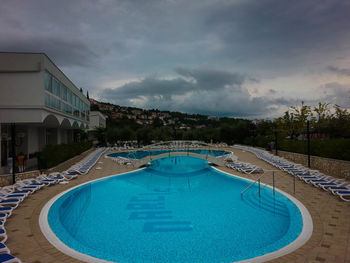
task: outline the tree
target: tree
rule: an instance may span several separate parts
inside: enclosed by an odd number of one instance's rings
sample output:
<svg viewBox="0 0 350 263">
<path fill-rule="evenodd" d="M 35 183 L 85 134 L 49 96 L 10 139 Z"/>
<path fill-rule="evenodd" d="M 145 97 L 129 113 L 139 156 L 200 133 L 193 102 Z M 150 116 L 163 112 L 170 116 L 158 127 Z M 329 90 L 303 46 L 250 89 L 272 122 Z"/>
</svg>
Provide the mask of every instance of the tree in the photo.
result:
<svg viewBox="0 0 350 263">
<path fill-rule="evenodd" d="M 303 133 L 308 117 L 312 117 L 313 115 L 310 106 L 304 104 L 304 101 L 302 101 L 300 107 L 296 106 L 292 106 L 291 109 L 295 112 L 292 112 L 295 121 L 292 122 L 295 124 L 295 128 L 298 134 L 299 134 Z"/>
<path fill-rule="evenodd" d="M 98 141 L 99 146 L 100 145 L 104 145 L 102 146 L 106 145 L 106 135 L 105 137 L 106 128 L 103 128 L 100 127 L 96 128 L 92 131 L 94 136 Z"/>
<path fill-rule="evenodd" d="M 86 96 L 89 101 L 89 93 L 88 90 Z"/>
<path fill-rule="evenodd" d="M 329 106 L 329 104 L 327 103 L 323 103 L 319 102 L 318 105 L 313 108 L 313 110 L 316 114 L 315 126 L 316 132 L 320 133 L 324 133 L 327 132 L 327 127 L 329 126 L 329 122 L 331 117 Z"/>
<path fill-rule="evenodd" d="M 335 105 L 334 108 L 334 113 L 331 119 L 330 124 L 330 136 L 333 137 L 343 137 L 349 138 L 350 136 L 350 114 L 348 110 L 346 109 L 342 109 L 339 105 Z"/>
</svg>

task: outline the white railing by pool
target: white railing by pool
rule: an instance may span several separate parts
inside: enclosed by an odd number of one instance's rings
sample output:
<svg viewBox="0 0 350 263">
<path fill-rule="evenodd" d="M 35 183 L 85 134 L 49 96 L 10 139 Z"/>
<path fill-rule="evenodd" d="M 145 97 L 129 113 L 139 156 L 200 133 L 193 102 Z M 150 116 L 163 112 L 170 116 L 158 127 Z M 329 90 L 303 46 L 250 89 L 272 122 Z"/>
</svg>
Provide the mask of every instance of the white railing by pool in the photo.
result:
<svg viewBox="0 0 350 263">
<path fill-rule="evenodd" d="M 261 188 L 261 178 L 266 174 L 265 172 L 272 172 L 272 183 L 273 195 L 275 195 L 275 172 L 279 170 L 265 170 L 264 169 L 264 173 L 254 181 L 247 187 L 241 192 L 241 196 L 242 200 L 243 198 L 244 193 L 248 190 L 254 185 L 257 183 L 258 183 L 258 190 L 259 191 L 255 192 L 259 194 L 259 199 L 261 196 L 261 190 L 268 184 L 264 184 L 263 188 Z M 295 185 L 294 187 L 294 194 L 295 192 Z"/>
</svg>

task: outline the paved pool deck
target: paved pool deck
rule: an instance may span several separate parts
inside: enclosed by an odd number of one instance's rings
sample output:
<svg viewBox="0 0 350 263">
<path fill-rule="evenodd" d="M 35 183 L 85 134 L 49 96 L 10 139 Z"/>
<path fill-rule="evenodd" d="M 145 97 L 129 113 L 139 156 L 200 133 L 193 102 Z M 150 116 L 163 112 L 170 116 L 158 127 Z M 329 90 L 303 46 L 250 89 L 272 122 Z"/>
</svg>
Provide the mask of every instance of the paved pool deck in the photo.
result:
<svg viewBox="0 0 350 263">
<path fill-rule="evenodd" d="M 350 263 L 350 202 L 345 202 L 329 193 L 302 182 L 296 179 L 296 194 L 293 193 L 293 178 L 285 172 L 277 171 L 275 174 L 276 187 L 292 195 L 304 204 L 309 211 L 312 217 L 314 227 L 312 236 L 306 244 L 300 248 L 289 254 L 268 262 L 288 262 L 292 263 L 311 262 L 318 263 L 323 262 L 338 263 Z M 43 235 L 40 229 L 38 221 L 41 210 L 47 201 L 59 193 L 72 187 L 88 181 L 111 175 L 117 174 L 134 170 L 133 166 L 127 165 L 120 165 L 108 158 L 102 156 L 99 161 L 90 171 L 87 175 L 82 175 L 75 179 L 64 185 L 59 184 L 52 186 L 43 188 L 25 199 L 14 212 L 12 216 L 7 220 L 5 227 L 7 231 L 8 237 L 6 244 L 14 255 L 26 263 L 40 263 L 81 262 L 62 253 L 49 243 Z M 226 150 L 233 151 L 240 161 L 248 162 L 259 166 L 267 170 L 276 170 L 276 168 L 261 160 L 251 153 L 236 149 L 226 148 Z M 222 170 L 240 176 L 252 179 L 256 179 L 260 175 L 246 175 L 225 167 L 218 167 Z M 272 173 L 268 173 L 262 177 L 262 182 L 272 185 Z M 67 167 L 56 167 L 60 171 Z M 72 165 L 66 162 L 65 166 Z M 75 161 L 80 160 L 77 157 Z M 80 155 L 80 159 L 84 157 Z M 102 169 L 95 169 L 98 167 Z"/>
</svg>

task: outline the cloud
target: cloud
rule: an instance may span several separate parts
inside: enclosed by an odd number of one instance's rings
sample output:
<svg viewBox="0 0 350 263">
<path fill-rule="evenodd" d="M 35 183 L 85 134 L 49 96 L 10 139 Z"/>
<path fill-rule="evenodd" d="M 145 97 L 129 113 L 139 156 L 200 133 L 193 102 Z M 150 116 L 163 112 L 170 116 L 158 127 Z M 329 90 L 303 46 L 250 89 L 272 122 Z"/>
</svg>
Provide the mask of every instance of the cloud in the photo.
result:
<svg viewBox="0 0 350 263">
<path fill-rule="evenodd" d="M 334 66 L 328 66 L 327 69 L 329 71 L 339 75 L 346 76 L 350 76 L 350 69 L 341 68 Z"/>
<path fill-rule="evenodd" d="M 350 9 L 350 2 L 342 0 L 308 1 L 271 0 L 261 1 L 251 1 L 228 1 L 207 10 L 204 24 L 210 32 L 214 31 L 223 43 L 222 57 L 243 63 L 251 62 L 253 66 L 262 66 L 266 69 L 272 69 L 277 72 L 290 68 L 294 68 L 309 64 L 318 63 L 327 59 L 332 59 L 344 53 L 348 48 L 349 35 L 346 29 L 350 27 L 348 16 Z"/>
<path fill-rule="evenodd" d="M 39 0 L 33 1 L 3 0 L 0 10 L 0 51 L 15 51 L 44 52 L 79 86 L 89 90 L 90 95 L 123 105 L 131 105 L 230 116 L 268 116 L 302 100 L 312 102 L 313 88 L 325 82 L 321 73 L 326 69 L 335 76 L 327 75 L 327 82 L 337 81 L 337 75 L 349 76 L 349 70 L 328 65 L 346 65 L 349 55 L 350 1 L 338 0 L 270 0 L 202 1 L 172 0 L 129 1 L 125 0 L 71 0 L 53 1 Z M 320 98 L 336 100 L 345 105 L 340 96 L 347 98 L 345 88 L 347 79 L 343 77 L 343 88 L 322 88 L 323 96 L 318 89 L 315 100 Z M 132 80 L 113 89 L 105 89 L 107 83 L 115 83 L 122 80 Z"/>
<path fill-rule="evenodd" d="M 344 108 L 350 108 L 350 85 L 348 84 L 342 84 L 335 82 L 330 82 L 332 83 L 327 83 L 322 86 L 321 89 L 323 91 L 323 95 L 321 98 L 322 101 L 333 104 L 336 104 Z"/>
<path fill-rule="evenodd" d="M 133 81 L 114 89 L 105 89 L 100 92 L 99 96 L 102 100 L 106 100 L 121 105 L 126 105 L 143 108 L 157 108 L 163 110 L 168 110 L 219 116 L 241 117 L 248 118 L 255 118 L 278 117 L 291 106 L 300 105 L 302 100 L 307 104 L 313 106 L 320 102 L 325 102 L 333 104 L 337 104 L 345 108 L 350 108 L 350 85 L 342 84 L 336 82 L 326 83 L 317 89 L 317 96 L 309 96 L 304 91 L 305 97 L 282 96 L 281 93 L 273 89 L 268 89 L 263 95 L 255 96 L 248 90 L 247 86 L 251 80 L 248 74 L 244 74 L 222 70 L 206 68 L 190 68 L 183 67 L 174 69 L 178 76 L 173 78 L 163 79 L 154 75 L 137 81 Z"/>
<path fill-rule="evenodd" d="M 47 37 L 42 37 L 34 36 L 36 37 L 26 36 L 17 36 L 12 38 L 4 37 L 0 42 L 0 50 L 8 52 L 41 52 L 45 53 L 59 66 L 66 67 L 75 66 L 90 67 L 94 65 L 95 61 L 99 56 L 92 50 L 82 41 L 78 39 L 66 39 L 58 37 L 53 36 Z"/>
<path fill-rule="evenodd" d="M 242 74 L 237 73 L 233 73 L 212 69 L 192 69 L 184 68 L 178 67 L 180 68 L 175 69 L 176 73 L 184 77 L 188 77 L 193 79 L 196 83 L 198 87 L 199 87 L 203 90 L 222 89 L 227 85 L 240 87 L 246 79 Z"/>
<path fill-rule="evenodd" d="M 161 79 L 154 76 L 148 77 L 139 81 L 134 81 L 126 84 L 114 89 L 103 89 L 99 95 L 100 99 L 111 101 L 120 105 L 129 105 L 144 108 L 156 108 L 164 110 L 169 110 L 220 116 L 251 117 L 263 116 L 269 114 L 277 107 L 291 103 L 291 100 L 274 99 L 269 97 L 252 97 L 248 90 L 244 85 L 251 80 L 249 76 L 237 73 L 233 73 L 221 70 L 211 69 L 195 69 L 182 67 L 175 70 L 178 76 L 171 79 Z"/>
</svg>

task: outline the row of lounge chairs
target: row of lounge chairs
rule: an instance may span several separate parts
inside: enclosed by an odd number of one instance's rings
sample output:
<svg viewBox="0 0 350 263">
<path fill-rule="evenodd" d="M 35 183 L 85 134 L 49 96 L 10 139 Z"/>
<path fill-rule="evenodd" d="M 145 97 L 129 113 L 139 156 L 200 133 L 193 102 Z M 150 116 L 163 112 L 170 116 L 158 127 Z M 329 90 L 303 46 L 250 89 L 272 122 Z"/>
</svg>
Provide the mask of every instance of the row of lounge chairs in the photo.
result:
<svg viewBox="0 0 350 263">
<path fill-rule="evenodd" d="M 69 173 L 87 174 L 92 167 L 93 166 L 94 166 L 102 154 L 108 150 L 108 148 L 102 147 L 97 149 L 84 158 L 84 159 L 70 167 L 67 171 Z"/>
<path fill-rule="evenodd" d="M 226 163 L 226 166 L 232 169 L 234 169 L 240 172 L 247 174 L 259 173 L 263 173 L 264 172 L 262 168 L 258 166 L 249 163 L 243 162 L 235 161 L 231 163 Z"/>
<path fill-rule="evenodd" d="M 20 263 L 21 260 L 13 256 L 10 251 L 5 244 L 7 237 L 5 226 L 6 219 L 10 217 L 14 209 L 16 209 L 23 200 L 36 192 L 44 187 L 55 184 L 65 182 L 72 179 L 77 177 L 77 174 L 59 173 L 52 173 L 48 175 L 42 174 L 35 178 L 26 179 L 18 181 L 13 185 L 7 186 L 0 188 L 0 236 L 1 240 L 0 245 L 0 263 Z"/>
<path fill-rule="evenodd" d="M 236 155 L 234 155 L 231 151 L 231 153 L 215 157 L 217 158 L 227 162 L 236 162 L 238 159 Z"/>
<path fill-rule="evenodd" d="M 9 250 L 5 244 L 7 237 L 6 231 L 4 226 L 7 218 L 10 217 L 14 209 L 16 209 L 23 200 L 44 187 L 57 184 L 66 184 L 68 181 L 78 177 L 78 173 L 83 174 L 87 173 L 100 157 L 106 150 L 105 148 L 99 148 L 85 158 L 77 165 L 72 166 L 71 168 L 61 173 L 56 172 L 48 174 L 41 174 L 35 178 L 31 178 L 18 181 L 13 185 L 7 186 L 0 188 L 0 257 L 0 263 L 21 263 L 21 260 L 11 255 Z"/>
<path fill-rule="evenodd" d="M 138 148 L 136 147 L 131 146 L 127 146 L 119 147 L 115 146 L 110 148 L 113 150 L 117 150 L 119 151 L 128 150 L 133 150 Z"/>
<path fill-rule="evenodd" d="M 112 158 L 112 160 L 121 165 L 130 164 L 132 164 L 136 159 L 127 158 L 125 157 L 119 156 L 115 158 Z"/>
<path fill-rule="evenodd" d="M 281 157 L 275 156 L 266 151 L 259 149 L 251 147 L 239 145 L 235 145 L 232 147 L 239 149 L 247 151 L 254 153 L 257 157 L 282 170 L 309 184 L 329 192 L 337 196 L 341 199 L 345 201 L 350 201 L 350 182 L 345 180 L 326 175 L 318 171 L 307 168 L 301 165 L 287 160 Z"/>
</svg>

